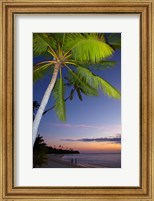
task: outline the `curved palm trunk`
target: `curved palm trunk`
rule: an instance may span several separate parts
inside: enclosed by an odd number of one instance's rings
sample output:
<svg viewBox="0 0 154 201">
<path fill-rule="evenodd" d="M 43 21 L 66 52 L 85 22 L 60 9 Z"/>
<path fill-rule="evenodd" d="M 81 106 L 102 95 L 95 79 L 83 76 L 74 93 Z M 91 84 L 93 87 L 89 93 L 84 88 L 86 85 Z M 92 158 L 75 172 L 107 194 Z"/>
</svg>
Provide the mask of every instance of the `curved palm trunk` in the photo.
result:
<svg viewBox="0 0 154 201">
<path fill-rule="evenodd" d="M 33 123 L 33 128 L 32 137 L 33 147 L 34 145 L 37 134 L 39 126 L 43 113 L 48 102 L 49 98 L 54 86 L 58 75 L 59 67 L 58 65 L 55 65 L 53 75 L 51 80 L 46 90 L 42 100 L 39 108 L 37 112 Z"/>
</svg>

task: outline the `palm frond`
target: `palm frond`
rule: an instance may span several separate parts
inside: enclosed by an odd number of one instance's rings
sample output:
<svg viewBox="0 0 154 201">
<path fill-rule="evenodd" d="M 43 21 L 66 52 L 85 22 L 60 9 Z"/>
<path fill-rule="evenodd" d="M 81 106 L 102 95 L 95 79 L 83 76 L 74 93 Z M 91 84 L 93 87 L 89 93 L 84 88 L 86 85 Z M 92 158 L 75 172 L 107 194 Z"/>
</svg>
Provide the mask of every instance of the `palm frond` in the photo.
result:
<svg viewBox="0 0 154 201">
<path fill-rule="evenodd" d="M 56 42 L 57 40 L 57 43 L 61 44 L 62 46 L 63 40 L 65 33 L 50 33 L 48 34 L 49 38 L 53 38 Z"/>
<path fill-rule="evenodd" d="M 79 62 L 78 61 L 75 65 L 75 61 L 71 61 L 74 62 L 74 65 L 80 66 L 81 65 L 85 68 L 97 70 L 102 70 L 110 68 L 113 68 L 115 66 L 116 62 L 117 61 L 111 61 L 103 60 L 105 61 L 101 61 L 98 63 L 93 64 L 95 63 L 86 63 L 82 62 L 84 63 Z M 73 63 L 71 64 L 73 65 Z"/>
<path fill-rule="evenodd" d="M 66 36 L 65 43 L 66 41 L 65 49 L 69 50 L 70 49 L 72 53 L 73 58 L 77 61 L 86 62 L 98 63 L 99 62 L 104 58 L 106 58 L 112 55 L 114 51 L 111 46 L 106 43 L 102 38 L 100 41 L 99 35 L 95 33 L 90 34 L 84 33 L 85 34 L 77 33 L 73 34 L 73 33 L 71 34 L 67 34 Z"/>
<path fill-rule="evenodd" d="M 72 100 L 73 100 L 75 90 L 73 88 L 70 93 L 70 95 L 69 99 Z"/>
<path fill-rule="evenodd" d="M 120 92 L 108 82 L 102 78 L 94 74 L 89 70 L 83 67 L 78 67 L 77 70 L 77 76 L 81 78 L 81 79 L 85 79 L 85 81 L 89 83 L 93 88 L 95 88 L 99 89 L 104 92 L 104 94 L 109 96 L 110 97 L 117 99 L 120 99 Z"/>
<path fill-rule="evenodd" d="M 107 41 L 113 48 L 114 49 L 121 49 L 121 34 L 119 33 L 110 33 L 112 34 L 108 34 L 107 37 L 106 35 Z"/>
<path fill-rule="evenodd" d="M 65 87 L 63 81 L 62 77 L 60 75 L 60 79 L 59 77 L 54 88 L 53 94 L 55 101 L 55 106 L 54 108 L 58 117 L 61 121 L 65 121 L 66 119 L 65 103 L 64 98 Z"/>
<path fill-rule="evenodd" d="M 51 37 L 49 38 L 48 34 L 44 33 L 34 33 L 33 36 L 33 49 L 34 55 L 45 55 L 47 52 L 48 48 L 53 49 L 56 47 L 56 42 L 53 37 L 52 39 Z"/>
<path fill-rule="evenodd" d="M 90 85 L 84 78 L 80 77 L 79 76 L 77 73 L 72 70 L 67 66 L 66 66 L 68 69 L 70 73 L 69 72 L 67 77 L 71 84 L 75 86 L 75 89 L 78 88 L 82 89 L 82 91 L 85 95 L 90 96 L 97 96 L 99 95 L 97 90 L 91 86 Z"/>
<path fill-rule="evenodd" d="M 52 72 L 50 71 L 52 67 L 52 64 L 50 63 L 44 63 L 46 64 L 42 63 L 42 64 L 38 66 L 35 68 L 34 67 L 33 74 L 33 81 L 35 82 L 40 79 L 44 77 L 46 75 L 47 75 L 48 72 Z"/>
<path fill-rule="evenodd" d="M 47 60 L 40 62 L 34 65 L 33 70 L 36 71 L 40 69 L 38 68 L 40 68 L 44 65 L 49 64 L 50 65 L 55 64 L 55 61 L 50 60 Z"/>
<path fill-rule="evenodd" d="M 78 96 L 78 97 L 82 102 L 83 99 L 79 88 L 76 89 Z"/>
</svg>

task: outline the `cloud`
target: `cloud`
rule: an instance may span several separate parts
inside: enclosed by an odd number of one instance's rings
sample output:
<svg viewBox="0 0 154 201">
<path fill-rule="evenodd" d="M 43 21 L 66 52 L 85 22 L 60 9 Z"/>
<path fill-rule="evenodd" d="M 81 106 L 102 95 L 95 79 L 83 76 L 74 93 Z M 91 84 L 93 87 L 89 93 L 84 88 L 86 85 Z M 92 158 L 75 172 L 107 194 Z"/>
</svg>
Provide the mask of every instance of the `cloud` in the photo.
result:
<svg viewBox="0 0 154 201">
<path fill-rule="evenodd" d="M 77 141 L 82 142 L 103 142 L 108 143 L 106 142 L 115 143 L 121 143 L 121 135 L 120 134 L 116 134 L 118 135 L 108 137 L 94 138 L 87 138 L 73 139 L 61 139 L 61 141 L 73 142 Z"/>
<path fill-rule="evenodd" d="M 64 123 L 66 124 L 52 124 L 52 125 L 57 127 L 72 128 L 83 128 L 87 129 L 91 128 L 89 129 L 105 130 L 105 131 L 113 129 L 120 130 L 121 130 L 121 126 L 119 125 L 106 125 L 102 126 L 96 125 L 82 124 L 68 124 Z"/>
</svg>

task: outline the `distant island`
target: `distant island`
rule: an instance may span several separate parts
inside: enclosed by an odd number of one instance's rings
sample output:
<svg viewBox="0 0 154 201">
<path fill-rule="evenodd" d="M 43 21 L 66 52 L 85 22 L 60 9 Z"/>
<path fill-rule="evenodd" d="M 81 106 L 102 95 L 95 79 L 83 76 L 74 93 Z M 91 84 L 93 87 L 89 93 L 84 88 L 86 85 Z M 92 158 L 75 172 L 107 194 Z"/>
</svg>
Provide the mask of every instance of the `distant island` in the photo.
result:
<svg viewBox="0 0 154 201">
<path fill-rule="evenodd" d="M 47 146 L 46 149 L 46 154 L 80 154 L 80 152 L 76 150 L 70 149 L 69 150 L 61 149 L 54 148 L 50 146 Z"/>
</svg>

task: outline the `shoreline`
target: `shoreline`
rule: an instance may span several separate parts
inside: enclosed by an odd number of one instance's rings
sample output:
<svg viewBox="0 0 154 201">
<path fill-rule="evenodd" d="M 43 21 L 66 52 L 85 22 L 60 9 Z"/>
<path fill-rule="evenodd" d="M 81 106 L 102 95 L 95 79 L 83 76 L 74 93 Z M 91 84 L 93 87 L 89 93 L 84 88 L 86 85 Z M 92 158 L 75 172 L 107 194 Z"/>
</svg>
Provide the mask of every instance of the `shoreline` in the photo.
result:
<svg viewBox="0 0 154 201">
<path fill-rule="evenodd" d="M 43 166 L 39 167 L 38 166 L 35 168 L 106 168 L 103 166 L 100 167 L 96 165 L 85 164 L 87 163 L 83 164 L 78 163 L 78 164 L 71 163 L 71 161 L 69 161 L 63 160 L 63 158 L 64 154 L 47 154 L 47 162 L 41 165 Z"/>
<path fill-rule="evenodd" d="M 70 157 L 69 160 L 65 160 L 63 157 L 68 155 L 66 154 L 47 154 L 47 158 L 46 163 L 42 164 L 42 166 L 41 167 L 39 166 L 34 167 L 37 168 L 100 168 L 98 169 L 103 168 L 122 168 L 120 167 L 116 167 L 106 166 L 102 164 L 101 165 L 97 164 L 93 164 L 92 162 L 92 164 L 86 163 L 82 161 L 76 161 L 76 163 L 74 163 L 76 158 L 74 157 Z M 73 159 L 73 163 L 72 161 Z"/>
<path fill-rule="evenodd" d="M 68 161 L 62 160 L 62 157 L 65 155 L 63 154 L 47 154 L 47 163 L 45 163 L 40 167 L 35 167 L 38 168 L 85 168 L 85 167 L 79 164 L 74 164 Z"/>
</svg>

